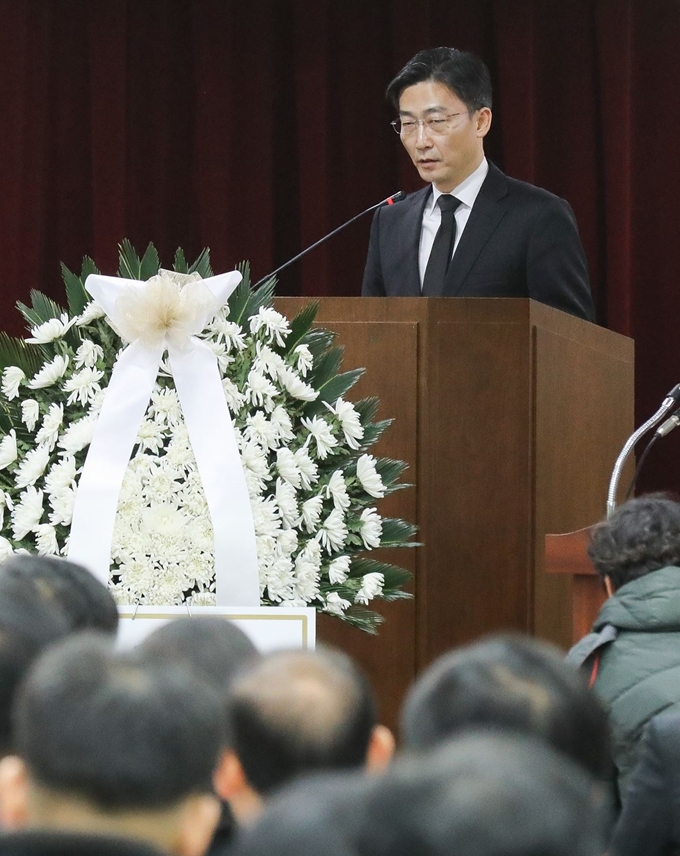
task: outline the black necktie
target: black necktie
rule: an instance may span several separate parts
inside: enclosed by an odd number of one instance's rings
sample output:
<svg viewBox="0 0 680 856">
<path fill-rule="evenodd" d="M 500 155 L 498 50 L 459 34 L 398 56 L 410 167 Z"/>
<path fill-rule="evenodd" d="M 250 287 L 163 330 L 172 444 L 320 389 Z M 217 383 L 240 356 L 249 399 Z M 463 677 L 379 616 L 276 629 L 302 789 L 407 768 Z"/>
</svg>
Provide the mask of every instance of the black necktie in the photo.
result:
<svg viewBox="0 0 680 856">
<path fill-rule="evenodd" d="M 447 271 L 451 258 L 456 234 L 455 211 L 460 204 L 460 200 L 450 195 L 441 195 L 436 202 L 441 211 L 441 223 L 434 240 L 424 276 L 422 292 L 423 296 L 441 296 Z"/>
</svg>

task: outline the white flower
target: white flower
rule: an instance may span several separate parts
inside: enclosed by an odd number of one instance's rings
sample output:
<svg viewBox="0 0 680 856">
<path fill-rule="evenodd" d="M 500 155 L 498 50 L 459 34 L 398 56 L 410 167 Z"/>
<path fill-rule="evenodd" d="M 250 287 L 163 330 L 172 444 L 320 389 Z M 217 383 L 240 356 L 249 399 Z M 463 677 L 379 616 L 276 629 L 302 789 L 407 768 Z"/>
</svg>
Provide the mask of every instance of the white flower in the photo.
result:
<svg viewBox="0 0 680 856">
<path fill-rule="evenodd" d="M 324 548 L 330 553 L 343 548 L 348 534 L 342 511 L 335 507 L 324 521 L 316 536 L 321 542 Z"/>
<path fill-rule="evenodd" d="M 318 457 L 322 460 L 326 458 L 331 450 L 338 445 L 338 441 L 333 435 L 330 425 L 322 418 L 315 416 L 312 419 L 302 418 L 301 423 L 309 431 L 310 435 L 315 441 Z"/>
<path fill-rule="evenodd" d="M 58 318 L 53 318 L 30 330 L 32 336 L 26 339 L 27 342 L 34 344 L 43 344 L 51 342 L 63 336 L 74 323 L 75 319 L 69 320 L 68 314 L 64 313 Z"/>
<path fill-rule="evenodd" d="M 19 367 L 13 366 L 7 366 L 4 370 L 2 376 L 2 391 L 8 400 L 12 400 L 18 396 L 20 383 L 25 379 L 25 374 Z"/>
<path fill-rule="evenodd" d="M 68 454 L 75 454 L 90 444 L 93 435 L 96 423 L 96 417 L 88 415 L 70 424 L 66 430 L 61 436 L 58 442 L 58 447 Z"/>
<path fill-rule="evenodd" d="M 283 555 L 290 555 L 295 552 L 298 546 L 298 536 L 295 529 L 289 528 L 281 531 L 277 537 L 277 547 Z"/>
<path fill-rule="evenodd" d="M 36 435 L 36 442 L 40 444 L 45 444 L 51 452 L 59 436 L 59 430 L 63 420 L 63 404 L 52 403 L 44 418 L 40 429 Z"/>
<path fill-rule="evenodd" d="M 11 543 L 5 538 L 0 536 L 0 563 L 5 561 L 8 558 L 13 555 L 14 552 Z"/>
<path fill-rule="evenodd" d="M 246 391 L 246 399 L 256 406 L 265 406 L 266 409 L 272 409 L 271 398 L 277 394 L 277 390 L 266 376 L 252 368 L 248 375 Z"/>
<path fill-rule="evenodd" d="M 278 439 L 284 442 L 291 441 L 295 436 L 292 429 L 292 422 L 290 417 L 284 407 L 277 405 L 272 412 L 270 416 L 270 420 L 277 432 Z"/>
<path fill-rule="evenodd" d="M 291 396 L 299 400 L 306 401 L 313 401 L 318 398 L 319 392 L 300 378 L 292 368 L 288 367 L 284 367 L 280 373 L 280 381 Z"/>
<path fill-rule="evenodd" d="M 84 367 L 79 372 L 75 373 L 67 380 L 63 384 L 62 389 L 66 392 L 70 393 L 67 401 L 69 405 L 78 402 L 83 405 L 91 401 L 94 397 L 101 389 L 99 382 L 103 376 L 103 372 L 95 368 L 89 367 Z"/>
<path fill-rule="evenodd" d="M 69 455 L 62 458 L 61 461 L 52 466 L 46 476 L 44 482 L 48 494 L 58 493 L 64 489 L 72 486 L 76 475 L 76 462 L 75 457 Z"/>
<path fill-rule="evenodd" d="M 273 449 L 276 445 L 278 438 L 278 433 L 276 428 L 267 418 L 266 414 L 260 410 L 256 410 L 255 412 L 248 415 L 246 419 L 246 425 L 243 432 L 246 439 L 260 443 L 264 447 Z"/>
<path fill-rule="evenodd" d="M 34 531 L 37 526 L 40 522 L 43 512 L 43 492 L 31 486 L 22 493 L 20 502 L 17 504 L 12 512 L 12 523 L 13 535 L 16 540 L 22 540 L 29 532 Z"/>
<path fill-rule="evenodd" d="M 300 448 L 294 454 L 295 462 L 300 472 L 301 486 L 308 490 L 312 485 L 318 481 L 318 466 L 309 456 L 305 448 Z"/>
<path fill-rule="evenodd" d="M 326 405 L 338 417 L 348 446 L 355 450 L 360 448 L 359 440 L 363 439 L 364 435 L 364 429 L 360 421 L 360 417 L 353 404 L 345 401 L 341 397 L 336 401 L 334 406 Z"/>
<path fill-rule="evenodd" d="M 308 370 L 312 368 L 313 364 L 313 358 L 310 350 L 308 346 L 303 344 L 296 347 L 293 352 L 297 357 L 297 370 L 304 376 L 307 374 Z"/>
<path fill-rule="evenodd" d="M 182 414 L 178 396 L 175 390 L 171 388 L 156 388 L 152 393 L 151 398 L 154 414 L 154 418 L 158 421 L 166 422 L 172 425 L 179 424 L 182 420 Z"/>
<path fill-rule="evenodd" d="M 328 576 L 331 584 L 340 584 L 345 582 L 348 576 L 351 563 L 351 558 L 348 556 L 339 556 L 330 563 L 328 569 Z"/>
<path fill-rule="evenodd" d="M 275 340 L 277 345 L 282 346 L 285 344 L 285 339 L 290 331 L 289 321 L 286 318 L 271 307 L 260 307 L 257 315 L 253 316 L 250 320 L 250 329 L 253 334 L 257 334 L 260 330 L 264 330 L 269 343 Z"/>
<path fill-rule="evenodd" d="M 36 389 L 48 387 L 54 383 L 64 375 L 68 366 L 69 360 L 68 356 L 56 355 L 52 361 L 45 363 L 39 371 L 27 385 L 32 389 Z"/>
<path fill-rule="evenodd" d="M 240 410 L 245 400 L 245 396 L 240 392 L 235 384 L 227 377 L 223 378 L 222 383 L 228 407 L 232 414 L 237 414 Z"/>
<path fill-rule="evenodd" d="M 77 326 L 84 326 L 89 324 L 93 321 L 104 316 L 105 314 L 104 310 L 95 301 L 91 301 L 85 308 L 81 315 L 77 318 L 75 322 Z"/>
<path fill-rule="evenodd" d="M 381 573 L 373 572 L 364 575 L 362 579 L 362 584 L 355 597 L 355 603 L 367 604 L 382 592 L 384 584 L 384 575 Z"/>
<path fill-rule="evenodd" d="M 278 506 L 281 514 L 281 518 L 285 526 L 292 527 L 297 524 L 299 517 L 298 507 L 296 499 L 296 491 L 289 483 L 280 478 L 276 482 L 276 488 L 275 492 L 276 500 Z"/>
<path fill-rule="evenodd" d="M 259 444 L 252 442 L 248 442 L 243 447 L 241 451 L 241 457 L 242 463 L 246 469 L 250 471 L 263 480 L 267 480 L 271 478 L 267 462 L 267 458 Z"/>
<path fill-rule="evenodd" d="M 50 522 L 54 525 L 62 524 L 66 526 L 70 525 L 72 518 L 76 494 L 75 489 L 71 488 L 65 488 L 49 495 L 49 503 L 52 510 L 50 514 Z"/>
<path fill-rule="evenodd" d="M 365 546 L 368 549 L 379 547 L 382 534 L 382 520 L 375 508 L 369 508 L 363 510 L 360 516 L 361 524 L 361 528 L 360 533 Z"/>
<path fill-rule="evenodd" d="M 242 329 L 238 323 L 231 322 L 218 315 L 212 321 L 210 328 L 216 332 L 218 336 L 223 338 L 227 352 L 229 352 L 233 346 L 236 350 L 241 351 L 247 348 Z"/>
<path fill-rule="evenodd" d="M 36 542 L 37 550 L 40 555 L 54 555 L 58 554 L 60 549 L 56 534 L 56 529 L 50 524 L 39 524 L 36 528 Z"/>
<path fill-rule="evenodd" d="M 348 600 L 342 599 L 337 592 L 330 592 L 326 597 L 326 603 L 323 610 L 329 614 L 341 616 L 351 604 Z"/>
<path fill-rule="evenodd" d="M 96 366 L 97 362 L 104 359 L 104 353 L 102 347 L 89 340 L 84 340 L 77 350 L 74 359 L 74 363 L 77 368 L 86 367 L 92 368 Z"/>
<path fill-rule="evenodd" d="M 19 466 L 17 467 L 15 477 L 15 486 L 18 488 L 23 488 L 33 484 L 44 473 L 50 458 L 50 448 L 45 445 L 40 445 L 35 448 L 27 452 Z"/>
<path fill-rule="evenodd" d="M 332 474 L 328 484 L 323 490 L 326 496 L 333 499 L 334 506 L 343 511 L 349 507 L 350 501 L 344 477 L 340 470 L 336 470 Z"/>
<path fill-rule="evenodd" d="M 323 497 L 319 495 L 306 500 L 302 505 L 301 514 L 301 518 L 306 528 L 308 533 L 314 532 L 317 527 L 323 505 Z"/>
<path fill-rule="evenodd" d="M 385 494 L 385 488 L 381 477 L 378 473 L 375 466 L 376 460 L 372 455 L 364 454 L 357 460 L 357 475 L 362 486 L 365 492 L 376 498 L 382 498 Z"/>
<path fill-rule="evenodd" d="M 17 451 L 16 434 L 13 428 L 8 434 L 4 436 L 0 442 L 0 470 L 4 469 L 16 460 L 18 452 Z"/>
<path fill-rule="evenodd" d="M 39 418 L 39 406 L 37 401 L 33 399 L 26 399 L 21 402 L 21 415 L 22 421 L 26 426 L 29 431 L 33 431 Z"/>
<path fill-rule="evenodd" d="M 136 440 L 141 450 L 148 450 L 154 452 L 158 452 L 163 445 L 166 436 L 164 430 L 164 426 L 156 422 L 146 419 L 141 423 Z"/>
<path fill-rule="evenodd" d="M 259 371 L 268 375 L 274 380 L 278 378 L 280 374 L 285 368 L 285 363 L 282 357 L 274 351 L 268 346 L 260 342 L 256 342 L 256 348 L 257 356 L 254 362 L 254 367 Z"/>
<path fill-rule="evenodd" d="M 276 466 L 280 476 L 283 479 L 295 488 L 300 488 L 301 484 L 301 475 L 295 459 L 295 455 L 286 447 L 281 447 L 276 454 Z"/>
</svg>

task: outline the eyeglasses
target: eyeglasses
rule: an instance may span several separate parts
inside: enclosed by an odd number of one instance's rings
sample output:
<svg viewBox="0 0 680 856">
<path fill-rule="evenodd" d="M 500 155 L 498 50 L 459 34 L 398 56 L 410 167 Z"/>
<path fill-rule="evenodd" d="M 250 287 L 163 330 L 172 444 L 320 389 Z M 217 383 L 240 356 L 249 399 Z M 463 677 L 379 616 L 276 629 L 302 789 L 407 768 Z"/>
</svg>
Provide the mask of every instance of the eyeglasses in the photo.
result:
<svg viewBox="0 0 680 856">
<path fill-rule="evenodd" d="M 434 116 L 424 119 L 407 118 L 394 120 L 390 123 L 396 133 L 403 138 L 415 136 L 421 124 L 431 135 L 443 135 L 449 133 L 453 128 L 454 124 L 452 120 L 463 114 L 460 112 L 449 114 L 445 116 Z"/>
</svg>

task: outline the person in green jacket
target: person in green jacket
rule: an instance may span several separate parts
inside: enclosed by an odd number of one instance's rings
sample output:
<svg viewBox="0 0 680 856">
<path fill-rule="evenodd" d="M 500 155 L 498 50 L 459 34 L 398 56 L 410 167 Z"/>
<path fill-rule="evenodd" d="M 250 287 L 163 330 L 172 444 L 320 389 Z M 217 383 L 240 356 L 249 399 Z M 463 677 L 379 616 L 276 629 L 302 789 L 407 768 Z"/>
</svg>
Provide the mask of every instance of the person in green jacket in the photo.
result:
<svg viewBox="0 0 680 856">
<path fill-rule="evenodd" d="M 589 634 L 578 642 L 568 654 L 567 661 L 589 670 L 592 687 L 605 704 L 609 712 L 614 758 L 618 773 L 619 795 L 624 794 L 628 777 L 637 761 L 638 745 L 643 730 L 651 718 L 662 711 L 680 708 L 680 504 L 657 493 L 634 499 L 622 505 L 610 519 L 597 525 L 592 533 L 588 553 L 608 595 Z"/>
</svg>

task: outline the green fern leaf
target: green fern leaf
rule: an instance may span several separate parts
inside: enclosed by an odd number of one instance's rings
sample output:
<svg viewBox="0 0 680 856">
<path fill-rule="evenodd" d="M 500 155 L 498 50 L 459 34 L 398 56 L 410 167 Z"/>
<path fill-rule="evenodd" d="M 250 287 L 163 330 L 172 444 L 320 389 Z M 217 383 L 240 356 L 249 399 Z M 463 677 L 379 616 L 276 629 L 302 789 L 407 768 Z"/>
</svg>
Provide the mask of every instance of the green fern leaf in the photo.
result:
<svg viewBox="0 0 680 856">
<path fill-rule="evenodd" d="M 9 366 L 16 366 L 22 369 L 27 376 L 31 376 L 39 370 L 43 362 L 39 349 L 31 347 L 22 339 L 11 337 L 3 330 L 0 334 L 0 371 Z"/>
<path fill-rule="evenodd" d="M 293 319 L 290 323 L 290 333 L 286 341 L 285 353 L 291 353 L 302 341 L 309 331 L 318 311 L 319 304 L 316 300 L 306 305 Z"/>
<path fill-rule="evenodd" d="M 141 262 L 139 257 L 129 239 L 125 238 L 119 245 L 119 264 L 118 275 L 124 278 L 137 280 L 140 279 L 141 269 Z"/>
<path fill-rule="evenodd" d="M 194 262 L 190 267 L 188 272 L 191 273 L 197 272 L 203 278 L 211 277 L 213 273 L 210 263 L 210 252 L 209 248 L 204 248 Z"/>
<path fill-rule="evenodd" d="M 140 270 L 139 279 L 145 281 L 158 274 L 160 266 L 160 260 L 155 246 L 151 243 L 149 243 L 140 264 Z"/>
<path fill-rule="evenodd" d="M 62 277 L 65 287 L 69 311 L 72 316 L 80 315 L 89 301 L 89 297 L 84 287 L 83 280 L 78 276 L 72 272 L 62 263 L 61 268 Z"/>
<path fill-rule="evenodd" d="M 181 248 L 177 248 L 174 258 L 173 265 L 173 270 L 179 273 L 186 274 L 188 273 L 188 265 L 183 251 Z"/>
</svg>

